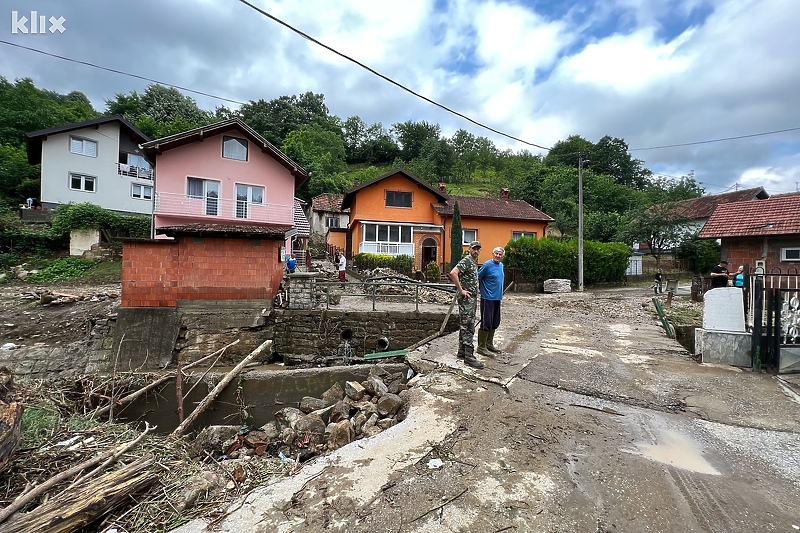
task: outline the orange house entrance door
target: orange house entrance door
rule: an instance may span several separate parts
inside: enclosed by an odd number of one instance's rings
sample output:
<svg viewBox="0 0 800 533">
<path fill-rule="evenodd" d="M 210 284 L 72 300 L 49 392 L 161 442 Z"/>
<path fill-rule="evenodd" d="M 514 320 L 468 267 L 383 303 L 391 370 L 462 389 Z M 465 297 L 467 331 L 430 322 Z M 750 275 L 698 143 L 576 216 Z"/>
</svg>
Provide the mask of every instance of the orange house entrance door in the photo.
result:
<svg viewBox="0 0 800 533">
<path fill-rule="evenodd" d="M 422 269 L 424 270 L 426 265 L 431 262 L 436 262 L 437 258 L 437 250 L 436 241 L 431 238 L 426 238 L 422 243 L 422 258 L 421 256 Z"/>
</svg>

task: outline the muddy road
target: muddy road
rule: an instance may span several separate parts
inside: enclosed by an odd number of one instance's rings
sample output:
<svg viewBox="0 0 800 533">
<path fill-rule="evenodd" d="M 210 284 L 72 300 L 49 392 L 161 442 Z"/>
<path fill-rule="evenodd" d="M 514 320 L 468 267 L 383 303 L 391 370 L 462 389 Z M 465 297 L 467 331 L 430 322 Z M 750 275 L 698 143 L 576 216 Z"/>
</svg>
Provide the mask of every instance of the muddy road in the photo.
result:
<svg viewBox="0 0 800 533">
<path fill-rule="evenodd" d="M 475 372 L 454 359 L 457 333 L 439 339 L 410 354 L 408 360 L 420 373 L 412 382 L 413 409 L 407 420 L 375 437 L 360 441 L 306 464 L 298 474 L 255 491 L 226 511 L 212 526 L 214 530 L 233 532 L 499 532 L 503 531 L 602 532 L 686 532 L 797 531 L 800 524 L 800 406 L 797 393 L 772 376 L 732 368 L 700 365 L 676 342 L 667 338 L 645 307 L 650 297 L 643 288 L 561 295 L 510 294 L 503 303 L 503 322 L 495 338 L 506 351 L 496 358 L 483 358 L 487 368 Z M 208 532 L 206 520 L 196 520 L 175 531 Z"/>
</svg>

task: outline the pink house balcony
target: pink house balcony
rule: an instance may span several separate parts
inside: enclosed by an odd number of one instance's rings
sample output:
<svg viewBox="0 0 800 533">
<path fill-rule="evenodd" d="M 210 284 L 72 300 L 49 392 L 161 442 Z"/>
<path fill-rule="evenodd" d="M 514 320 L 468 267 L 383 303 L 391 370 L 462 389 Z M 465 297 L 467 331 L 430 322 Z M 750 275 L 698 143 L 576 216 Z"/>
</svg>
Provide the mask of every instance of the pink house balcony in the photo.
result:
<svg viewBox="0 0 800 533">
<path fill-rule="evenodd" d="M 231 222 L 242 221 L 286 225 L 293 225 L 293 206 L 281 204 L 255 203 L 249 201 L 225 198 L 187 196 L 186 194 L 156 192 L 154 202 L 154 215 L 160 215 L 179 216 L 211 222 Z"/>
</svg>

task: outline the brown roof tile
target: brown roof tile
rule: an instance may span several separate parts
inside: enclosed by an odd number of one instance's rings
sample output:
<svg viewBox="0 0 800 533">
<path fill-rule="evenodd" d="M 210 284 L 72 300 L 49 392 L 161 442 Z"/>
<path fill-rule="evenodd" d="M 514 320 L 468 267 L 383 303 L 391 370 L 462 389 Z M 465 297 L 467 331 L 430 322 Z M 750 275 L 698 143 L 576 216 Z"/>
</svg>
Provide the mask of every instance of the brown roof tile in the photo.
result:
<svg viewBox="0 0 800 533">
<path fill-rule="evenodd" d="M 344 194 L 324 193 L 313 198 L 312 199 L 312 211 L 331 212 L 339 213 L 342 212 L 348 212 L 349 209 L 342 210 L 341 205 Z"/>
<path fill-rule="evenodd" d="M 672 205 L 674 210 L 682 216 L 692 220 L 703 219 L 708 219 L 714 212 L 717 207 L 722 204 L 752 200 L 760 200 L 770 197 L 762 187 L 759 187 L 727 193 L 714 195 L 708 195 L 696 198 L 675 202 Z"/>
<path fill-rule="evenodd" d="M 519 219 L 543 221 L 548 222 L 554 219 L 522 200 L 515 200 L 480 197 L 472 197 L 448 195 L 447 203 L 433 204 L 434 210 L 441 215 L 452 215 L 454 203 L 458 201 L 461 217 L 473 217 L 503 219 Z"/>
<path fill-rule="evenodd" d="M 345 193 L 342 202 L 342 206 L 349 209 L 358 191 L 395 175 L 400 175 L 404 177 L 421 188 L 428 191 L 438 199 L 445 201 L 447 196 L 423 181 L 405 169 L 398 168 L 366 182 L 356 185 Z"/>
<path fill-rule="evenodd" d="M 714 212 L 699 233 L 699 238 L 709 238 L 774 235 L 795 235 L 800 234 L 800 195 L 780 195 L 757 201 L 747 201 L 721 204 Z"/>
</svg>

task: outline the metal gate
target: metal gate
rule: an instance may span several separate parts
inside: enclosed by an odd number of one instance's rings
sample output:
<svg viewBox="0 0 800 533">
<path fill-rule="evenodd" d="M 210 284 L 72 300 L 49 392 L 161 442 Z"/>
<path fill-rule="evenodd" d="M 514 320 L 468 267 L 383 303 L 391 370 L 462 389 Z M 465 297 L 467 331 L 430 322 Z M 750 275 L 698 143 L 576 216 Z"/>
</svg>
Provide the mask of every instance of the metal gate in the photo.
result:
<svg viewBox="0 0 800 533">
<path fill-rule="evenodd" d="M 800 276 L 795 268 L 788 274 L 774 268 L 770 273 L 756 273 L 750 276 L 746 287 L 748 324 L 753 330 L 753 348 L 754 370 L 759 370 L 762 364 L 778 373 L 791 373 L 800 372 Z"/>
</svg>

